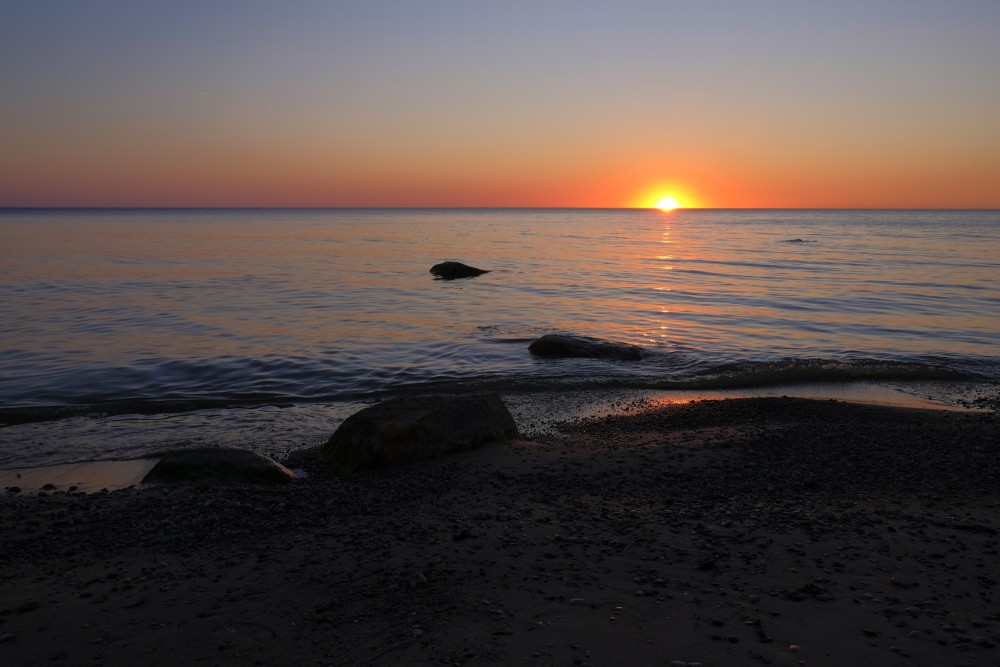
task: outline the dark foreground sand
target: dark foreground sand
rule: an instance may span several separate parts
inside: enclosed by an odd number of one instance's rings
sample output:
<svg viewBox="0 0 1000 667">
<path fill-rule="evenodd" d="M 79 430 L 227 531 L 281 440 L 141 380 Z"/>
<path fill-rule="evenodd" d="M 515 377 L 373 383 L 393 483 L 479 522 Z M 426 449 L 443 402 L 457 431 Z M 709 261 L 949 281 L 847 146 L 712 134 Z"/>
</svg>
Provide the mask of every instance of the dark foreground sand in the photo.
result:
<svg viewBox="0 0 1000 667">
<path fill-rule="evenodd" d="M 5 496 L 0 503 L 0 665 L 330 665 L 373 664 L 548 665 L 760 665 L 1000 665 L 1000 556 L 1000 425 L 994 415 L 917 411 L 795 399 L 745 399 L 674 406 L 649 415 L 594 422 L 540 442 L 517 442 L 418 465 L 343 478 L 320 473 L 286 488 L 155 488 L 86 495 Z M 310 452 L 289 463 L 310 466 Z"/>
</svg>

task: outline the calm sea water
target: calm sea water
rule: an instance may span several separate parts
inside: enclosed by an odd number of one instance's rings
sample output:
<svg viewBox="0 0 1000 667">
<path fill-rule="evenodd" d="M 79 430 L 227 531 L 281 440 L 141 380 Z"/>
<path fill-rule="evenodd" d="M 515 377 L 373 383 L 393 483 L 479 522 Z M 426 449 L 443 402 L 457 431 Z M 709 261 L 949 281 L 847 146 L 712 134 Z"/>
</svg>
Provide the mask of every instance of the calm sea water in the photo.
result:
<svg viewBox="0 0 1000 667">
<path fill-rule="evenodd" d="M 107 417 L 18 425 L 0 429 L 0 464 L 81 459 L 65 447 L 65 429 L 75 429 L 75 441 L 92 443 L 84 458 L 123 453 L 112 441 L 134 439 L 134 432 L 113 427 L 126 420 L 173 420 L 172 443 L 221 438 L 210 426 L 260 430 L 262 439 L 326 424 L 326 407 L 432 385 L 519 391 L 588 388 L 706 389 L 849 381 L 997 383 L 1000 375 L 1000 211 L 630 210 L 0 210 L 0 408 L 100 405 L 105 414 L 157 411 L 149 402 L 174 410 L 229 405 L 281 404 L 286 409 L 206 410 L 181 417 Z M 526 348 L 533 339 L 548 332 L 571 332 L 640 344 L 653 353 L 639 362 L 533 359 Z M 449 258 L 492 270 L 479 278 L 454 281 L 433 280 L 428 267 Z"/>
</svg>

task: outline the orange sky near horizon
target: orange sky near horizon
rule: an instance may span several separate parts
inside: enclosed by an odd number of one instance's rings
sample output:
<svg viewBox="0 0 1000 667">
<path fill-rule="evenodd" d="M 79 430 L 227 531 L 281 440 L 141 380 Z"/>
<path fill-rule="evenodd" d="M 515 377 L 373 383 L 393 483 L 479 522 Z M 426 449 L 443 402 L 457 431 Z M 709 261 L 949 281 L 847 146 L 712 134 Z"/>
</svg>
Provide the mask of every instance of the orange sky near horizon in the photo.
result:
<svg viewBox="0 0 1000 667">
<path fill-rule="evenodd" d="M 1000 5 L 977 1 L 945 9 L 932 2 L 846 3 L 833 9 L 778 3 L 765 9 L 740 3 L 626 2 L 607 8 L 560 1 L 488 7 L 441 1 L 422 4 L 293 2 L 283 9 L 221 1 L 179 4 L 171 10 L 113 1 L 89 8 L 61 2 L 59 14 L 36 3 L 19 4 L 0 28 L 0 82 L 6 94 L 0 112 L 0 206 L 549 207 L 648 207 L 667 194 L 688 208 L 1000 208 Z"/>
</svg>

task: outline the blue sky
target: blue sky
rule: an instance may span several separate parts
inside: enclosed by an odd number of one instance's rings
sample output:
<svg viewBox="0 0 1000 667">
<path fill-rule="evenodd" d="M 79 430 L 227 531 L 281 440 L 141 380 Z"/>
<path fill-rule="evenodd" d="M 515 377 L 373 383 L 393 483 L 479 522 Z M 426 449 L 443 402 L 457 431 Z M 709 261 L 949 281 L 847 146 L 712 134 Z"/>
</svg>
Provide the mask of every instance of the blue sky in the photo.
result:
<svg viewBox="0 0 1000 667">
<path fill-rule="evenodd" d="M 658 190 L 676 190 L 693 205 L 1000 206 L 1000 3 L 996 2 L 438 2 L 3 2 L 0 26 L 0 84 L 5 102 L 0 112 L 0 204 L 185 204 L 381 205 L 630 205 Z"/>
</svg>

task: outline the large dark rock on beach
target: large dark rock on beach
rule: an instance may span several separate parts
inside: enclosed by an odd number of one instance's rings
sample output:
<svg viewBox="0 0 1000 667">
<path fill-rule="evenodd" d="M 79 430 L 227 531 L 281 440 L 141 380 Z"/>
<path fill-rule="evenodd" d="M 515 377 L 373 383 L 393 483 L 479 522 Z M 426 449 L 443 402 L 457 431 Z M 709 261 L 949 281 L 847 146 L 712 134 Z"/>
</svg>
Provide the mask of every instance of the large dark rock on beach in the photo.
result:
<svg viewBox="0 0 1000 667">
<path fill-rule="evenodd" d="M 529 347 L 529 352 L 536 356 L 552 358 L 591 358 L 632 361 L 642 359 L 645 353 L 642 347 L 626 343 L 611 341 L 584 336 L 564 334 L 547 334 L 536 340 Z"/>
<path fill-rule="evenodd" d="M 460 262 L 452 261 L 447 261 L 435 265 L 431 267 L 430 272 L 437 277 L 446 280 L 474 277 L 481 275 L 490 271 L 470 266 Z"/>
<path fill-rule="evenodd" d="M 287 483 L 296 476 L 287 468 L 267 457 L 258 453 L 243 449 L 212 447 L 176 450 L 167 452 L 142 480 L 142 484 L 174 483 L 208 481 L 235 483 Z"/>
<path fill-rule="evenodd" d="M 323 447 L 322 458 L 343 472 L 352 472 L 387 465 L 404 463 L 454 452 L 469 450 L 490 442 L 519 438 L 516 425 L 506 406 L 498 395 L 490 393 L 465 396 L 450 396 L 432 395 L 405 397 L 381 402 L 353 414 L 344 421 Z"/>
</svg>

